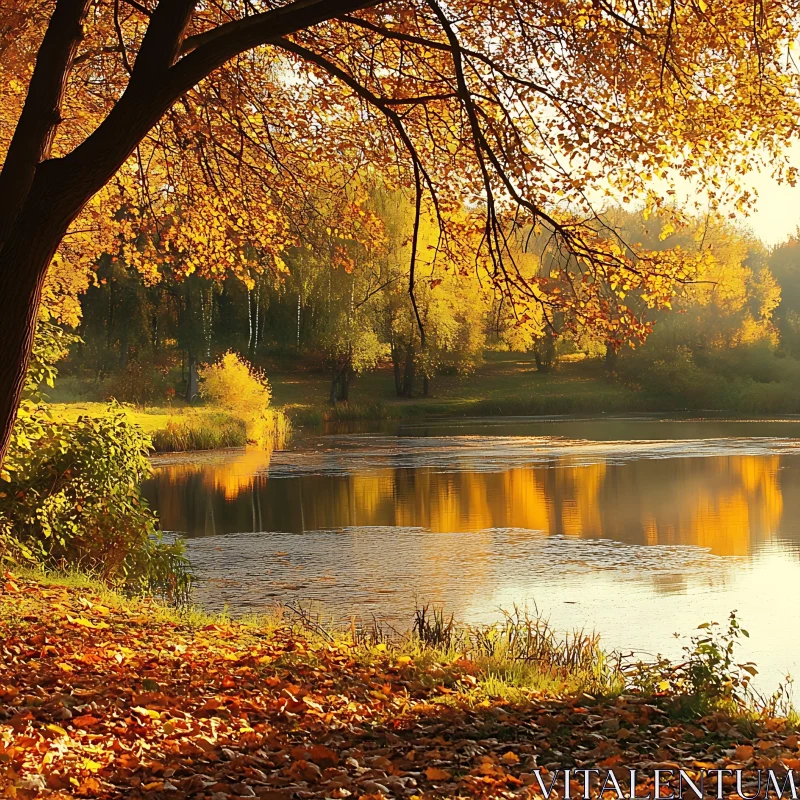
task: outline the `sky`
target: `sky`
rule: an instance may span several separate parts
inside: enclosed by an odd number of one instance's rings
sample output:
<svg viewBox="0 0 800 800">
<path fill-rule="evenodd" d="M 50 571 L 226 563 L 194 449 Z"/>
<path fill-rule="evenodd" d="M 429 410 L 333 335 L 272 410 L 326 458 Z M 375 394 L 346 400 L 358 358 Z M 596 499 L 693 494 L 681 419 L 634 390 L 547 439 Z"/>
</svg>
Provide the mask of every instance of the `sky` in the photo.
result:
<svg viewBox="0 0 800 800">
<path fill-rule="evenodd" d="M 775 182 L 768 174 L 751 173 L 747 182 L 758 191 L 758 199 L 753 213 L 746 219 L 746 223 L 765 244 L 773 246 L 785 241 L 800 225 L 800 185 L 793 187 Z"/>
<path fill-rule="evenodd" d="M 800 182 L 794 187 L 771 178 L 771 169 L 766 167 L 759 171 L 754 171 L 741 180 L 742 189 L 755 190 L 756 198 L 745 217 L 731 204 L 722 206 L 720 210 L 724 214 L 735 212 L 734 223 L 751 229 L 756 236 L 769 247 L 780 245 L 800 229 Z M 676 191 L 674 199 L 678 206 L 688 209 L 697 208 L 696 201 L 705 194 L 701 186 L 673 175 L 668 179 L 657 179 L 650 183 L 650 187 L 663 187 L 664 193 L 672 186 Z M 788 149 L 789 163 L 800 168 L 800 141 Z M 632 211 L 642 207 L 638 197 L 627 204 L 617 200 L 620 205 Z M 605 197 L 598 191 L 597 195 L 589 195 L 595 200 L 595 208 L 604 207 Z"/>
<path fill-rule="evenodd" d="M 743 187 L 756 189 L 758 197 L 748 216 L 742 218 L 740 213 L 736 211 L 736 220 L 749 228 L 769 247 L 781 244 L 794 234 L 800 225 L 800 183 L 795 187 L 774 180 L 770 174 L 771 170 L 767 167 L 760 172 L 752 171 L 743 181 Z M 698 192 L 697 187 L 692 187 L 689 183 L 678 180 L 675 185 L 681 200 L 694 200 Z M 787 152 L 790 164 L 800 167 L 800 142 L 796 142 Z"/>
</svg>

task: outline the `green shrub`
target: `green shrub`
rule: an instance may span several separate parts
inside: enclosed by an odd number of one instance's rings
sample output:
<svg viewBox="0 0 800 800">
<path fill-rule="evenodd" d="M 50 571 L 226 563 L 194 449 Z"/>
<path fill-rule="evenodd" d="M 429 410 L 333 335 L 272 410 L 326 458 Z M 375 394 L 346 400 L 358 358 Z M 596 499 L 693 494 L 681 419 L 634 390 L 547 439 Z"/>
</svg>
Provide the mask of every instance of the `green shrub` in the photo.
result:
<svg viewBox="0 0 800 800">
<path fill-rule="evenodd" d="M 699 633 L 691 637 L 689 644 L 684 647 L 684 659 L 677 663 L 660 656 L 653 662 L 636 662 L 626 669 L 631 685 L 646 694 L 666 693 L 674 696 L 682 712 L 689 715 L 702 715 L 717 707 L 734 706 L 746 709 L 754 701 L 750 684 L 757 671 L 754 662 L 737 662 L 735 652 L 740 639 L 749 637 L 749 633 L 741 626 L 734 610 L 729 615 L 727 630 L 715 622 L 705 623 L 698 626 Z"/>
<path fill-rule="evenodd" d="M 687 347 L 679 346 L 669 353 L 660 348 L 657 359 L 647 347 L 620 360 L 618 372 L 625 382 L 642 389 L 644 393 L 660 399 L 660 409 L 679 408 L 698 410 L 712 409 L 762 414 L 800 412 L 800 361 L 777 354 L 768 344 L 758 343 L 725 350 L 693 352 Z"/>
<path fill-rule="evenodd" d="M 130 424 L 122 413 L 112 411 L 102 418 L 82 418 L 72 424 L 57 424 L 47 420 L 45 409 L 39 409 L 16 424 L 13 445 L 0 479 L 0 519 L 7 530 L 12 530 L 18 547 L 47 567 L 75 566 L 131 593 L 153 592 L 177 599 L 185 598 L 190 584 L 181 542 L 166 543 L 161 538 L 155 516 L 141 496 L 139 486 L 149 472 L 150 440 L 135 426 Z"/>
<path fill-rule="evenodd" d="M 130 593 L 153 592 L 178 601 L 187 599 L 191 578 L 181 542 L 167 543 L 161 537 L 156 517 L 140 494 L 140 484 L 150 471 L 148 455 L 152 445 L 148 437 L 113 406 L 105 416 L 94 418 L 81 417 L 74 423 L 56 423 L 50 416 L 46 405 L 37 401 L 38 388 L 43 380 L 51 384 L 55 371 L 48 361 L 59 348 L 54 326 L 40 326 L 25 389 L 25 396 L 14 427 L 9 451 L 0 471 L 0 561 L 34 561 L 47 568 L 78 568 Z"/>
</svg>

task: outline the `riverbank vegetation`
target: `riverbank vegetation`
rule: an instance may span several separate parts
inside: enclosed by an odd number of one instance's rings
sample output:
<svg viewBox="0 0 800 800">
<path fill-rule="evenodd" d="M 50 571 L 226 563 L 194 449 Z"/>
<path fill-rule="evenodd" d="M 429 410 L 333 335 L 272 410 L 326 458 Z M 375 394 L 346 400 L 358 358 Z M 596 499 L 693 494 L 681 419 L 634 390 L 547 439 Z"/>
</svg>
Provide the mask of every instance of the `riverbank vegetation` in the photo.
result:
<svg viewBox="0 0 800 800">
<path fill-rule="evenodd" d="M 8 453 L 0 471 L 0 564 L 25 564 L 51 568 L 67 565 L 80 568 L 129 594 L 154 593 L 182 603 L 188 599 L 191 577 L 181 542 L 164 540 L 156 517 L 141 496 L 141 483 L 150 473 L 149 455 L 152 448 L 150 438 L 113 405 L 98 415 L 77 417 L 74 421 L 55 420 L 41 394 L 41 384 L 53 384 L 57 362 L 64 354 L 70 338 L 57 326 L 42 321 L 38 327 L 30 369 Z"/>
<path fill-rule="evenodd" d="M 236 621 L 170 609 L 144 599 L 128 600 L 84 579 L 7 573 L 0 588 L 0 737 L 0 779 L 20 798 L 48 792 L 54 797 L 115 797 L 130 793 L 253 797 L 288 800 L 293 797 L 495 796 L 536 790 L 536 768 L 547 786 L 558 768 L 638 768 L 640 797 L 652 789 L 653 765 L 733 769 L 800 768 L 800 748 L 795 721 L 775 706 L 747 707 L 733 703 L 729 677 L 741 674 L 715 659 L 722 651 L 695 642 L 683 674 L 699 682 L 677 690 L 660 676 L 656 687 L 639 686 L 623 677 L 610 658 L 603 660 L 592 636 L 557 642 L 542 624 L 520 618 L 474 634 L 469 642 L 442 617 L 424 617 L 413 637 L 401 644 L 311 629 L 294 615 Z M 683 702 L 700 686 L 706 692 L 704 704 Z"/>
<path fill-rule="evenodd" d="M 318 238 L 310 238 L 304 247 L 287 251 L 281 275 L 259 277 L 252 289 L 235 276 L 220 279 L 191 276 L 175 285 L 146 283 L 136 269 L 99 262 L 97 285 L 88 288 L 81 301 L 80 338 L 64 361 L 62 383 L 55 396 L 60 414 L 74 414 L 69 405 L 114 398 L 151 414 L 140 419 L 146 427 L 157 424 L 157 449 L 233 445 L 253 437 L 254 418 L 205 396 L 206 409 L 199 375 L 223 357 L 245 359 L 270 387 L 268 401 L 300 423 L 425 415 L 526 415 L 646 411 L 721 411 L 763 415 L 800 413 L 800 347 L 795 322 L 800 313 L 798 245 L 795 237 L 770 250 L 745 230 L 710 214 L 676 230 L 667 216 L 609 209 L 603 221 L 627 241 L 639 241 L 653 252 L 692 261 L 691 273 L 666 306 L 653 310 L 633 291 L 626 301 L 644 321 L 636 336 L 624 338 L 576 313 L 520 313 L 506 298 L 482 286 L 477 273 L 462 275 L 442 264 L 414 299 L 425 331 L 424 349 L 411 300 L 400 279 L 408 257 L 410 222 L 404 196 L 376 190 L 368 207 L 384 231 L 384 239 L 347 245 L 347 263 L 321 259 Z M 550 268 L 542 240 L 528 234 L 518 250 L 535 275 Z M 266 423 L 275 442 L 283 441 L 285 420 L 273 411 Z M 245 421 L 231 426 L 206 417 L 212 409 Z M 332 246 L 338 242 L 335 232 L 316 232 Z M 161 415 L 173 417 L 168 428 Z"/>
</svg>

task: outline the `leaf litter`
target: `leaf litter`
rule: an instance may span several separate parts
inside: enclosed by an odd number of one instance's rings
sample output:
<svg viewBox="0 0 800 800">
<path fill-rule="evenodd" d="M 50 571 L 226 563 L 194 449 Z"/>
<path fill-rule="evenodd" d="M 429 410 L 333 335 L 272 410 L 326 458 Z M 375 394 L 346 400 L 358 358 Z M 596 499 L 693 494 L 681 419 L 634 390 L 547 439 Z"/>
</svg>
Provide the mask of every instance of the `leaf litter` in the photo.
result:
<svg viewBox="0 0 800 800">
<path fill-rule="evenodd" d="M 720 712 L 687 723 L 670 719 L 668 698 L 624 693 L 616 697 L 534 695 L 515 702 L 486 696 L 468 661 L 423 667 L 413 657 L 384 648 L 368 650 L 342 641 L 324 641 L 285 623 L 269 628 L 222 621 L 197 627 L 160 612 L 152 601 L 106 602 L 91 590 L 48 586 L 8 574 L 0 594 L 0 796 L 12 798 L 181 798 L 289 800 L 466 797 L 527 797 L 541 794 L 532 770 L 539 769 L 548 786 L 554 770 L 570 768 L 642 769 L 640 795 L 651 789 L 653 768 L 683 768 L 691 775 L 704 768 L 800 770 L 800 739 L 786 719 L 737 719 Z M 583 789 L 575 780 L 573 797 Z M 733 777 L 725 788 L 733 795 Z"/>
</svg>

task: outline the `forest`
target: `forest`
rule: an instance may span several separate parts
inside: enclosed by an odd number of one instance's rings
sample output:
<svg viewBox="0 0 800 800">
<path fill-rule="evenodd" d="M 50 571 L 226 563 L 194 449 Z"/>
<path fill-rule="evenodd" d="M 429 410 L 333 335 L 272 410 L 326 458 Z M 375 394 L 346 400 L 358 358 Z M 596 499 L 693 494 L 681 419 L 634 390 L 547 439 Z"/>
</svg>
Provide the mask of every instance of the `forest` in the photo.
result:
<svg viewBox="0 0 800 800">
<path fill-rule="evenodd" d="M 509 297 L 494 287 L 484 265 L 466 266 L 436 253 L 436 233 L 431 219 L 421 228 L 417 283 L 414 297 L 408 293 L 407 275 L 414 203 L 401 192 L 372 187 L 365 196 L 358 230 L 348 233 L 320 223 L 304 231 L 300 241 L 282 253 L 280 267 L 255 269 L 245 276 L 160 273 L 155 281 L 121 257 L 102 254 L 79 301 L 63 305 L 77 340 L 61 367 L 63 391 L 55 397 L 163 406 L 170 400 L 200 401 L 196 369 L 232 351 L 282 384 L 296 373 L 328 384 L 326 404 L 353 403 L 336 413 L 367 416 L 388 413 L 380 404 L 388 398 L 436 397 L 438 377 L 455 375 L 478 383 L 485 354 L 519 354 L 530 362 L 527 372 L 589 375 L 598 380 L 597 406 L 585 405 L 583 411 L 604 410 L 602 381 L 630 389 L 629 408 L 737 411 L 753 413 L 797 413 L 800 345 L 800 285 L 797 237 L 769 249 L 742 223 L 707 213 L 676 231 L 665 217 L 611 208 L 600 219 L 622 239 L 691 262 L 693 271 L 679 285 L 669 306 L 650 313 L 635 289 L 625 299 L 633 314 L 645 320 L 631 341 L 620 341 L 619 334 L 574 309 L 520 311 Z M 513 254 L 532 280 L 569 267 L 547 252 L 547 234 L 520 229 Z M 521 400 L 538 385 L 513 381 L 506 388 Z M 376 372 L 363 392 L 354 378 Z M 469 255 L 477 246 L 466 237 L 458 245 Z M 562 414 L 573 410 L 567 398 Z"/>
</svg>

